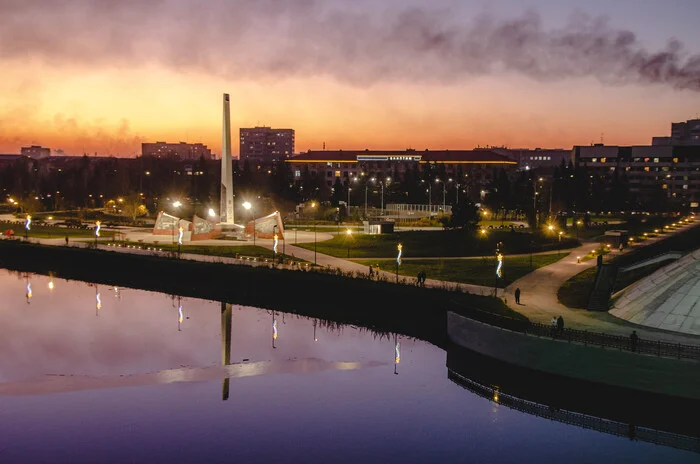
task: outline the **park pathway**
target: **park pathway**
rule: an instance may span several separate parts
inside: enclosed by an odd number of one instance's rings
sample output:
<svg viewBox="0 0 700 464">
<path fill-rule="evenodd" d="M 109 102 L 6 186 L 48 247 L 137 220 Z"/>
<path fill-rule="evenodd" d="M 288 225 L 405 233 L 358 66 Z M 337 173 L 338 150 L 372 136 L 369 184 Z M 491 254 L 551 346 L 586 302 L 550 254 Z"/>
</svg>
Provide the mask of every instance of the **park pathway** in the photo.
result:
<svg viewBox="0 0 700 464">
<path fill-rule="evenodd" d="M 640 337 L 677 343 L 698 344 L 700 337 L 650 328 L 633 324 L 613 316 L 606 312 L 591 312 L 584 309 L 569 308 L 560 303 L 557 296 L 558 289 L 569 279 L 579 273 L 596 265 L 595 259 L 577 263 L 577 256 L 585 256 L 592 248 L 590 243 L 571 251 L 568 256 L 557 262 L 540 268 L 511 283 L 506 289 L 505 301 L 510 308 L 526 316 L 532 321 L 549 324 L 553 317 L 563 316 L 566 327 L 627 336 L 635 329 Z M 515 304 L 514 292 L 517 287 L 521 290 L 521 304 Z M 677 228 L 678 232 L 700 225 L 699 221 Z M 649 239 L 644 243 L 635 246 L 643 246 L 663 239 L 667 235 Z M 612 255 L 620 252 L 613 250 Z"/>
</svg>

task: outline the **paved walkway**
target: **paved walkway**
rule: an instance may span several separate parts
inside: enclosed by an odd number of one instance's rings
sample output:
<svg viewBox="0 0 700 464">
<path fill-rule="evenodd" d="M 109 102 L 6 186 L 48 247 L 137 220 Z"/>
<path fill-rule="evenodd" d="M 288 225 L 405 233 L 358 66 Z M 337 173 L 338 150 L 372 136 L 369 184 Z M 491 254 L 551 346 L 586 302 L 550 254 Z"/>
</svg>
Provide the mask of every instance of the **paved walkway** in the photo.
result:
<svg viewBox="0 0 700 464">
<path fill-rule="evenodd" d="M 571 252 L 568 256 L 553 264 L 540 268 L 516 281 L 506 288 L 506 302 L 509 307 L 523 314 L 533 321 L 549 324 L 553 317 L 562 316 L 566 327 L 628 336 L 635 329 L 640 337 L 677 343 L 698 344 L 700 337 L 653 329 L 633 324 L 613 316 L 607 312 L 590 312 L 584 309 L 568 308 L 559 302 L 557 296 L 558 289 L 570 278 L 583 271 L 596 265 L 596 260 L 589 260 L 578 264 L 576 257 L 590 252 L 592 244 L 587 244 Z M 516 306 L 513 292 L 518 287 L 521 291 L 521 304 Z M 676 229 L 679 231 L 700 225 L 700 221 Z M 663 235 L 647 240 L 643 246 L 663 239 Z M 611 254 L 618 254 L 615 249 Z"/>
</svg>

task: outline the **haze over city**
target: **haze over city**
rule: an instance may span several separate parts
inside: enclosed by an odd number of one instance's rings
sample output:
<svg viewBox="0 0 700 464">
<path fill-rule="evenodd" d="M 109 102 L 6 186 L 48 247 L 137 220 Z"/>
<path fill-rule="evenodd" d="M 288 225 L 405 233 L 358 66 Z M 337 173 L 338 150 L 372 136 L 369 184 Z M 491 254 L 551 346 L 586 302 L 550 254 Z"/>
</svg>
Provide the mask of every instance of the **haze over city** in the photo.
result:
<svg viewBox="0 0 700 464">
<path fill-rule="evenodd" d="M 232 128 L 264 125 L 296 129 L 296 150 L 321 149 L 324 142 L 329 149 L 394 148 L 439 149 L 497 145 L 528 148 L 561 147 L 599 142 L 628 145 L 649 143 L 650 137 L 669 132 L 669 123 L 695 117 L 700 108 L 700 34 L 696 27 L 698 7 L 694 1 L 588 1 L 573 5 L 551 0 L 511 1 L 384 1 L 269 1 L 69 1 L 0 0 L 0 152 L 16 153 L 22 145 L 40 144 L 70 154 L 137 156 L 142 142 L 161 140 L 202 142 L 221 154 L 220 99 L 223 92 L 231 93 Z"/>
</svg>

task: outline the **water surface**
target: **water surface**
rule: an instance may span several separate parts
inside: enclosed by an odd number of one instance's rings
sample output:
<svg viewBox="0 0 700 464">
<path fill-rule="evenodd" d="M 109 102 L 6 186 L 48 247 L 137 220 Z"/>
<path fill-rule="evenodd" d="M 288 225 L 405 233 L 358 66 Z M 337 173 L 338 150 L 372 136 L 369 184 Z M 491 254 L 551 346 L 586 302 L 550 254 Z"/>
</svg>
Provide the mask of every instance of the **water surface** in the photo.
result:
<svg viewBox="0 0 700 464">
<path fill-rule="evenodd" d="M 448 379 L 445 351 L 422 341 L 265 310 L 149 292 L 0 271 L 0 422 L 0 459 L 3 463 L 36 462 L 440 462 L 698 462 L 697 454 L 582 429 L 512 410 L 474 394 Z"/>
</svg>

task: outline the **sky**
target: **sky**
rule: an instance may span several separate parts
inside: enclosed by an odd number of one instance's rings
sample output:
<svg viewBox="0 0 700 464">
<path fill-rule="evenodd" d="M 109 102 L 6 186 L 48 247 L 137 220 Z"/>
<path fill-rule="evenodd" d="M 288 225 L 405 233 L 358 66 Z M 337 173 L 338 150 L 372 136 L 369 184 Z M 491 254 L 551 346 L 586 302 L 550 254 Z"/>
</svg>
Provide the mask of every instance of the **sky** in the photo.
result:
<svg viewBox="0 0 700 464">
<path fill-rule="evenodd" d="M 597 0 L 575 1 L 553 0 L 234 0 L 0 0 L 0 153 L 18 153 L 21 146 L 41 145 L 70 154 L 136 156 L 143 141 L 203 142 L 220 155 L 222 93 L 230 93 L 234 155 L 238 152 L 237 128 L 260 125 L 296 129 L 296 152 L 325 148 L 329 149 L 468 149 L 480 146 L 567 148 L 603 141 L 608 144 L 649 144 L 652 136 L 670 134 L 670 123 L 697 117 L 700 112 L 700 4 L 695 0 Z"/>
</svg>

